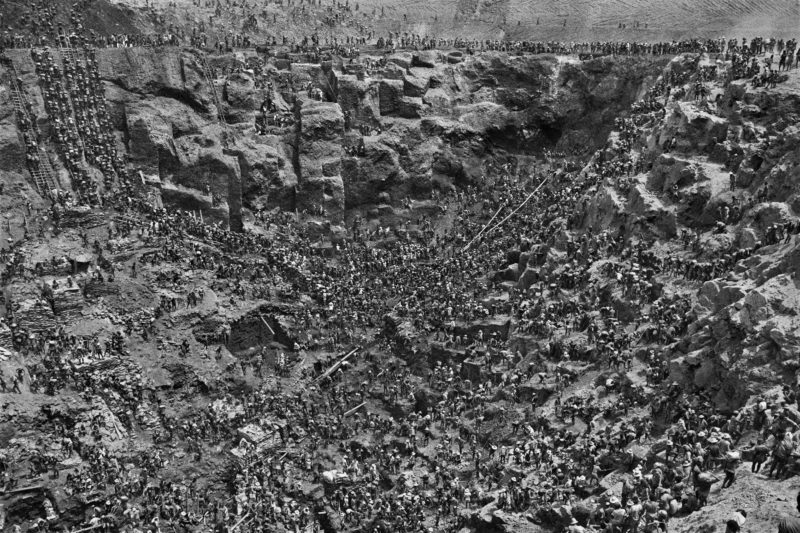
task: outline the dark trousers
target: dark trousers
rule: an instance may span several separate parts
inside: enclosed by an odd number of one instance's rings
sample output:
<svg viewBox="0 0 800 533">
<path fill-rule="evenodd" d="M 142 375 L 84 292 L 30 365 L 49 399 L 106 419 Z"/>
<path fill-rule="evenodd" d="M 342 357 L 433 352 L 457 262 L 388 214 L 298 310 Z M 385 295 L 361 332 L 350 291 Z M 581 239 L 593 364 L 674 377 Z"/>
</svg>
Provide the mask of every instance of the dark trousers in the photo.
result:
<svg viewBox="0 0 800 533">
<path fill-rule="evenodd" d="M 785 468 L 786 464 L 786 459 L 780 458 L 773 458 L 768 474 L 769 477 L 771 477 L 774 470 L 776 478 L 780 478 Z"/>
<path fill-rule="evenodd" d="M 724 479 L 722 484 L 722 488 L 726 488 L 732 486 L 735 480 L 736 476 L 735 471 L 727 470 L 725 472 L 725 479 Z"/>
</svg>

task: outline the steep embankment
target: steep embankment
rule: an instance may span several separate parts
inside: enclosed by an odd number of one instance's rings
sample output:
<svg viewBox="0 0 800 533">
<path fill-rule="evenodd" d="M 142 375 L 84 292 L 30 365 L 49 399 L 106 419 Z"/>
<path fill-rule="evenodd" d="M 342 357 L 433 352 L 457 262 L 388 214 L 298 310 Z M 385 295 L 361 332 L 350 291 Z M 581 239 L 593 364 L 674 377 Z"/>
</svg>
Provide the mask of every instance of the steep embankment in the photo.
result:
<svg viewBox="0 0 800 533">
<path fill-rule="evenodd" d="M 709 105 L 687 97 L 671 99 L 662 118 L 643 128 L 630 153 L 644 171 L 606 181 L 587 202 L 586 227 L 607 227 L 612 234 L 621 231 L 654 244 L 654 251 L 671 250 L 675 273 L 660 278 L 665 290 L 691 295 L 694 304 L 688 334 L 670 346 L 672 379 L 702 391 L 719 406 L 730 410 L 792 377 L 798 368 L 796 356 L 800 343 L 796 313 L 797 304 L 798 242 L 780 232 L 797 222 L 798 184 L 800 180 L 800 129 L 795 125 L 800 113 L 796 71 L 787 82 L 779 90 L 753 89 L 744 82 L 734 82 L 725 89 L 719 83 L 712 87 Z M 696 57 L 679 57 L 668 66 L 668 73 L 692 72 Z M 674 285 L 674 274 L 685 276 L 694 281 L 708 279 L 696 290 L 691 282 Z M 680 241 L 695 243 L 689 252 Z M 691 92 L 688 82 L 679 94 Z M 726 277 L 717 276 L 730 269 Z"/>
<path fill-rule="evenodd" d="M 441 38 L 582 41 L 610 40 L 647 41 L 727 36 L 748 37 L 772 35 L 787 38 L 794 38 L 800 15 L 800 8 L 795 0 L 779 0 L 766 4 L 742 1 L 664 2 L 653 0 L 572 0 L 568 2 L 552 0 L 439 0 L 398 4 L 381 0 L 364 0 L 349 3 L 350 10 L 341 12 L 333 30 L 327 6 L 298 6 L 273 3 L 260 6 L 256 19 L 259 27 L 251 31 L 258 42 L 274 37 L 301 40 L 317 31 L 321 38 L 330 35 L 362 35 L 361 29 L 385 36 L 390 32 L 404 32 Z M 207 30 L 214 35 L 224 35 L 229 28 L 243 28 L 244 21 L 238 8 L 215 13 L 215 4 L 199 5 L 186 1 L 153 0 L 149 4 L 151 9 L 141 11 L 141 16 L 149 24 L 182 26 L 190 32 L 199 20 L 207 21 L 211 15 L 216 15 L 214 24 L 207 24 Z M 97 4 L 105 21 L 110 11 Z M 130 3 L 117 0 L 120 5 Z"/>
<path fill-rule="evenodd" d="M 554 219 L 547 232 L 505 253 L 504 266 L 493 278 L 525 291 L 535 285 L 534 298 L 554 309 L 566 302 L 563 279 L 584 274 L 596 298 L 584 318 L 604 322 L 631 341 L 631 365 L 621 371 L 612 364 L 585 364 L 598 353 L 582 354 L 580 348 L 587 345 L 585 323 L 560 337 L 558 315 L 538 326 L 552 332 L 549 341 L 517 332 L 519 350 L 549 353 L 571 378 L 558 396 L 553 386 L 524 384 L 519 395 L 544 398 L 536 412 L 554 425 L 583 433 L 587 421 L 595 431 L 590 438 L 602 438 L 603 429 L 639 427 L 643 420 L 655 422 L 652 434 L 626 443 L 618 453 L 599 458 L 603 468 L 611 472 L 599 482 L 605 497 L 619 494 L 634 462 L 684 468 L 683 460 L 662 460 L 666 437 L 686 435 L 675 423 L 679 417 L 691 424 L 693 415 L 686 406 L 727 417 L 753 417 L 762 398 L 770 407 L 764 415 L 770 423 L 797 424 L 800 414 L 791 395 L 800 374 L 797 355 L 800 344 L 798 264 L 800 249 L 797 201 L 800 182 L 800 75 L 793 70 L 776 89 L 755 88 L 747 81 L 726 82 L 727 69 L 709 77 L 707 58 L 684 54 L 668 64 L 663 76 L 672 86 L 669 93 L 662 84 L 632 115 L 630 122 L 618 126 L 582 173 L 600 172 L 602 179 L 574 202 L 585 207 L 568 220 Z M 753 531 L 775 531 L 780 516 L 795 515 L 793 500 L 798 483 L 751 473 L 749 463 L 740 467 L 734 487 L 723 489 L 715 483 L 707 506 L 687 514 L 689 498 L 677 503 L 685 507 L 669 520 L 670 532 L 718 531 L 736 508 L 749 512 L 747 527 Z M 478 530 L 514 531 L 515 525 L 488 506 L 472 516 Z M 735 447 L 745 455 L 762 434 L 746 423 Z M 562 421 L 564 404 L 582 405 L 578 421 Z M 703 75 L 710 93 L 707 99 L 693 93 Z M 489 433 L 502 443 L 503 423 L 494 422 Z M 638 410 L 629 391 L 642 393 L 648 401 Z M 539 523 L 560 524 L 562 516 L 538 516 Z M 588 266 L 581 268 L 571 258 L 588 256 Z M 727 429 L 710 424 L 708 437 Z M 566 359 L 562 353 L 574 344 L 579 348 Z M 583 504 L 595 509 L 598 498 L 588 498 Z M 591 246 L 604 241 L 600 254 Z M 553 357 L 555 344 L 562 352 Z M 710 468 L 721 479 L 721 470 Z"/>
<path fill-rule="evenodd" d="M 119 134 L 119 148 L 144 175 L 161 181 L 162 199 L 219 219 L 238 218 L 242 208 L 253 209 L 268 205 L 312 211 L 321 209 L 337 220 L 342 218 L 345 207 L 369 209 L 404 198 L 428 194 L 433 187 L 466 181 L 481 182 L 484 163 L 546 149 L 586 155 L 603 144 L 614 122 L 652 83 L 666 60 L 643 58 L 604 58 L 585 62 L 550 56 L 511 56 L 498 52 L 466 57 L 458 52 L 397 53 L 370 70 L 349 65 L 312 65 L 240 54 L 206 58 L 190 50 L 167 49 L 156 55 L 145 49 L 122 48 L 98 50 L 98 67 L 105 84 L 109 111 Z M 32 96 L 38 92 L 32 62 L 18 54 L 13 58 Z M 254 127 L 259 108 L 268 95 L 275 106 L 265 135 L 256 134 Z M 309 98 L 308 85 L 320 88 L 326 102 Z M 36 111 L 44 127 L 47 122 L 39 99 Z M 226 119 L 228 126 L 217 120 L 218 113 Z"/>
</svg>

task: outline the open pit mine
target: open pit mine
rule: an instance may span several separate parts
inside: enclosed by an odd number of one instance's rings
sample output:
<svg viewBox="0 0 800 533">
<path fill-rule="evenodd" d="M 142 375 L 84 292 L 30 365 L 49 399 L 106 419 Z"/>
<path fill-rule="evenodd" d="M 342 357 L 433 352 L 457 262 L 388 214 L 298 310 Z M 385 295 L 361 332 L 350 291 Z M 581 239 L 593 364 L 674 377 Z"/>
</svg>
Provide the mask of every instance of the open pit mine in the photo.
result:
<svg viewBox="0 0 800 533">
<path fill-rule="evenodd" d="M 800 533 L 800 134 L 800 4 L 778 1 L 760 9 L 740 0 L 687 7 L 643 0 L 594 2 L 442 1 L 421 4 L 330 0 L 3 1 L 0 11 L 0 532 L 56 533 Z"/>
</svg>

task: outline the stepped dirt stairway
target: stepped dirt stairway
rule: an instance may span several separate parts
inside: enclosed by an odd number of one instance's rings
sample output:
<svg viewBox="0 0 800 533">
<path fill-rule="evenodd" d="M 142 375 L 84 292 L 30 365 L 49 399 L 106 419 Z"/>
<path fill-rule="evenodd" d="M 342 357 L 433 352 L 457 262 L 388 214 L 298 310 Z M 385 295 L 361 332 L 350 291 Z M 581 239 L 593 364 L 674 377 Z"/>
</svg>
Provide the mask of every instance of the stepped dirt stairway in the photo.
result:
<svg viewBox="0 0 800 533">
<path fill-rule="evenodd" d="M 45 196 L 51 191 L 58 188 L 54 176 L 54 172 L 50 163 L 49 158 L 37 139 L 38 162 L 35 166 L 29 167 L 29 171 L 39 194 Z M 11 94 L 13 103 L 16 111 L 25 117 L 31 131 L 29 133 L 32 138 L 37 138 L 33 129 L 36 120 L 28 112 L 24 90 L 19 80 L 21 79 L 12 61 L 11 65 L 12 79 L 10 84 L 12 89 Z"/>
</svg>

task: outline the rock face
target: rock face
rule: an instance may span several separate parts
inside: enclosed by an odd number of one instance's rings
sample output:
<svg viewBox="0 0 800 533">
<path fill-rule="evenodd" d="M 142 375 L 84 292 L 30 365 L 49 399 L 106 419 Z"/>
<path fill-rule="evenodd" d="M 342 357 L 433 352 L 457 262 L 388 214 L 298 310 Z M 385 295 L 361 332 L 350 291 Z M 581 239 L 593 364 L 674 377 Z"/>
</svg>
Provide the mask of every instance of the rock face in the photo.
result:
<svg viewBox="0 0 800 533">
<path fill-rule="evenodd" d="M 652 190 L 656 190 L 662 193 L 669 192 L 676 188 L 681 189 L 690 187 L 707 179 L 701 167 L 689 161 L 681 159 L 669 154 L 661 154 L 654 163 L 654 167 L 648 175 L 647 187 Z"/>
<path fill-rule="evenodd" d="M 255 81 L 252 73 L 247 71 L 235 72 L 226 78 L 223 92 L 224 98 L 231 106 L 243 108 L 254 107 L 256 103 L 255 98 Z"/>
<path fill-rule="evenodd" d="M 659 234 L 665 238 L 673 238 L 677 233 L 677 220 L 675 212 L 663 204 L 661 200 L 648 191 L 644 185 L 638 185 L 632 188 L 628 200 L 626 213 L 638 218 L 640 223 L 645 223 L 656 229 Z"/>
<path fill-rule="evenodd" d="M 405 84 L 403 80 L 385 80 L 380 81 L 379 90 L 379 108 L 381 116 L 395 116 L 403 118 L 420 118 L 420 111 L 422 107 L 422 100 L 415 96 L 406 96 L 405 91 Z M 413 94 L 418 94 L 418 91 L 412 91 Z"/>
<path fill-rule="evenodd" d="M 362 74 L 332 72 L 335 98 L 344 114 L 346 131 L 367 131 L 374 135 L 383 129 L 391 130 L 374 141 L 369 135 L 363 139 L 363 150 L 342 160 L 341 169 L 347 207 L 375 205 L 375 194 L 367 192 L 376 186 L 394 199 L 428 190 L 433 182 L 481 181 L 481 165 L 491 150 L 537 150 L 544 146 L 560 149 L 589 148 L 604 140 L 614 117 L 650 85 L 667 60 L 651 62 L 596 60 L 584 62 L 565 62 L 549 56 L 511 56 L 498 52 L 447 61 L 436 53 L 392 54 L 379 79 Z M 318 142 L 312 162 L 301 145 L 297 174 L 320 175 L 321 162 L 332 163 L 332 155 Z M 660 223 L 668 234 L 670 223 Z"/>
<path fill-rule="evenodd" d="M 235 72 L 226 78 L 222 91 L 222 96 L 228 107 L 226 115 L 227 120 L 234 123 L 251 121 L 255 111 L 261 103 L 255 85 L 255 81 L 252 73 L 247 71 Z"/>
<path fill-rule="evenodd" d="M 381 192 L 391 191 L 393 186 L 404 183 L 407 176 L 401 165 L 400 155 L 388 144 L 393 139 L 385 139 L 380 138 L 369 138 L 365 140 L 363 153 L 356 157 L 351 157 L 343 159 L 342 175 L 345 183 L 345 194 L 348 206 L 379 203 L 378 196 Z"/>
<path fill-rule="evenodd" d="M 342 220 L 344 215 L 345 197 L 344 185 L 341 176 L 314 176 L 303 178 L 299 185 L 297 204 L 297 209 L 312 213 L 322 210 L 331 220 Z"/>
<path fill-rule="evenodd" d="M 335 80 L 337 91 L 338 102 L 353 124 L 359 123 L 374 126 L 380 118 L 380 105 L 379 86 L 366 80 L 359 80 L 355 75 L 337 74 Z"/>
<path fill-rule="evenodd" d="M 532 126 L 538 130 L 538 139 L 554 141 L 557 149 L 567 149 L 587 144 L 594 147 L 600 147 L 596 140 L 607 138 L 614 117 L 631 105 L 653 83 L 668 59 L 656 59 L 651 62 L 622 59 L 618 61 L 608 57 L 582 62 L 556 63 L 552 74 L 546 78 L 548 83 L 540 102 L 535 102 L 527 112 L 533 120 Z M 513 94 L 517 98 L 523 94 L 517 89 Z M 498 80 L 505 87 L 504 80 Z"/>
<path fill-rule="evenodd" d="M 198 111 L 208 110 L 213 101 L 210 88 L 205 81 L 199 58 L 192 53 L 170 48 L 154 54 L 143 48 L 109 48 L 98 51 L 97 56 L 98 68 L 102 79 L 110 81 L 131 92 L 143 94 L 161 95 L 180 100 Z"/>
<path fill-rule="evenodd" d="M 298 101 L 296 110 L 297 126 L 296 148 L 297 158 L 295 168 L 298 175 L 298 209 L 305 209 L 312 212 L 322 210 L 334 220 L 342 218 L 345 204 L 344 188 L 341 176 L 341 165 L 343 152 L 340 140 L 344 133 L 344 116 L 340 106 L 336 103 L 309 100 Z"/>
<path fill-rule="evenodd" d="M 393 114 L 398 108 L 400 99 L 403 97 L 403 80 L 383 79 L 379 85 L 379 110 L 381 115 L 387 116 Z"/>
<path fill-rule="evenodd" d="M 421 51 L 416 53 L 412 55 L 411 65 L 415 67 L 434 68 L 436 65 L 438 58 L 437 59 L 438 52 L 430 50 L 426 51 Z"/>
<path fill-rule="evenodd" d="M 211 124 L 196 113 L 188 106 L 171 98 L 154 97 L 130 102 L 124 104 L 124 120 L 127 125 L 128 141 L 128 152 L 132 161 L 150 171 L 161 174 L 162 170 L 167 174 L 181 164 L 175 139 L 188 135 L 198 135 Z"/>
<path fill-rule="evenodd" d="M 293 209 L 295 191 L 298 181 L 286 145 L 281 138 L 273 135 L 238 140 L 235 146 L 226 152 L 237 157 L 242 178 L 242 196 L 255 207 L 279 207 L 289 210 Z"/>
<path fill-rule="evenodd" d="M 609 187 L 601 187 L 587 204 L 584 220 L 582 226 L 587 228 L 608 227 L 620 223 L 622 214 L 624 209 L 624 199 L 620 198 L 616 191 Z"/>
<path fill-rule="evenodd" d="M 340 107 L 337 103 L 303 100 L 298 104 L 297 117 L 297 148 L 300 169 L 299 176 L 301 181 L 306 177 L 332 176 L 340 174 L 341 157 L 343 153 L 340 141 L 344 133 L 344 116 Z"/>
<path fill-rule="evenodd" d="M 406 197 L 427 194 L 435 184 L 446 187 L 463 181 L 481 182 L 483 163 L 506 150 L 589 148 L 602 143 L 618 110 L 625 109 L 649 84 L 663 64 L 657 61 L 600 60 L 567 62 L 548 56 L 513 56 L 498 52 L 469 56 L 428 51 L 392 54 L 375 78 L 359 65 L 332 66 L 278 61 L 268 67 L 274 83 L 273 98 L 279 108 L 295 100 L 293 91 L 310 84 L 321 89 L 325 102 L 312 100 L 300 89 L 294 111 L 294 124 L 288 123 L 265 136 L 254 135 L 252 124 L 264 94 L 249 69 L 234 68 L 230 74 L 209 81 L 200 56 L 188 49 L 167 48 L 156 55 L 140 48 L 111 48 L 96 51 L 100 74 L 106 85 L 109 111 L 131 160 L 146 176 L 159 178 L 166 186 L 166 200 L 181 202 L 212 217 L 241 218 L 242 209 L 276 206 L 314 210 L 320 200 L 329 214 L 341 213 L 344 207 L 372 209 L 387 201 L 377 196 L 386 192 L 391 205 Z M 209 75 L 214 79 L 222 66 L 241 65 L 245 58 L 207 57 Z M 348 135 L 363 133 L 363 149 L 347 154 L 341 149 Z M 219 111 L 232 126 L 227 140 L 216 116 Z M 33 67 L 22 55 L 17 61 L 24 74 Z"/>
<path fill-rule="evenodd" d="M 674 138 L 679 139 L 674 150 L 678 152 L 705 151 L 713 143 L 724 140 L 727 135 L 728 124 L 726 120 L 718 116 L 698 110 L 695 106 L 688 102 L 675 102 L 667 112 L 667 120 L 664 127 L 660 129 L 658 136 L 654 137 L 651 142 L 661 146 Z"/>
</svg>

